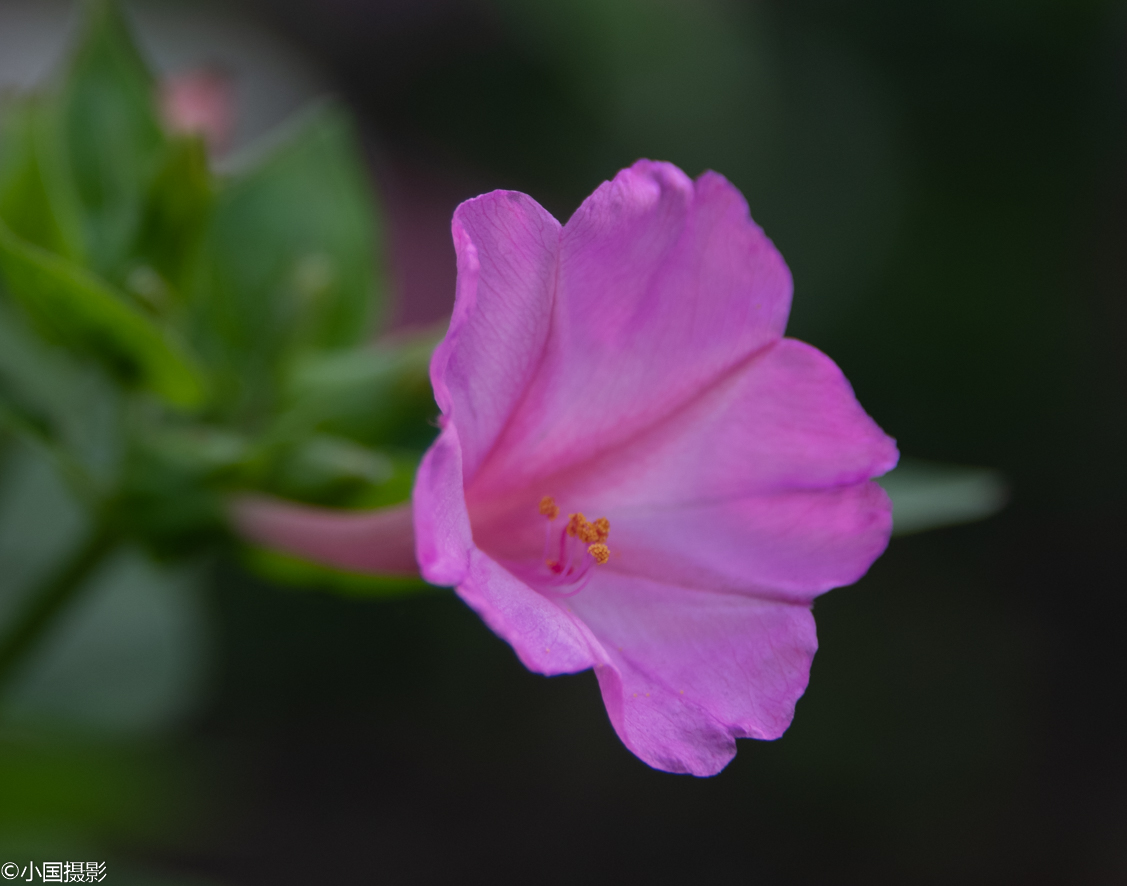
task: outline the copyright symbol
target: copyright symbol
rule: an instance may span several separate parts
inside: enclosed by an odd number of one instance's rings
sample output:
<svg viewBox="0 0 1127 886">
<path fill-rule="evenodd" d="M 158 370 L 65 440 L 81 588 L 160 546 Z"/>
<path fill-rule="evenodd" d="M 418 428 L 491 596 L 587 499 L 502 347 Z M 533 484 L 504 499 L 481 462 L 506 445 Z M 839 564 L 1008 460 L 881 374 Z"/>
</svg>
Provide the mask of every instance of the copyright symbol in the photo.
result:
<svg viewBox="0 0 1127 886">
<path fill-rule="evenodd" d="M 19 875 L 19 865 L 9 862 L 4 864 L 2 868 L 0 868 L 0 875 L 9 880 L 14 879 Z"/>
</svg>

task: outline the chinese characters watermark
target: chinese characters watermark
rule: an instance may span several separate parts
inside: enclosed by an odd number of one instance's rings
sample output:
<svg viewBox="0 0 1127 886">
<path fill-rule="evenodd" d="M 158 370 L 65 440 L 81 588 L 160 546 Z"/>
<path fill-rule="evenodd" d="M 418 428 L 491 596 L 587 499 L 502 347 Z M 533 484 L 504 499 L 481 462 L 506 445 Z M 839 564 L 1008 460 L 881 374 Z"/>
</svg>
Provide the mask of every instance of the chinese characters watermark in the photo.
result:
<svg viewBox="0 0 1127 886">
<path fill-rule="evenodd" d="M 5 880 L 21 880 L 26 882 L 87 883 L 103 882 L 106 876 L 106 862 L 85 862 L 63 861 L 45 862 L 37 865 L 33 862 L 26 863 L 7 862 L 0 866 L 0 875 Z"/>
</svg>

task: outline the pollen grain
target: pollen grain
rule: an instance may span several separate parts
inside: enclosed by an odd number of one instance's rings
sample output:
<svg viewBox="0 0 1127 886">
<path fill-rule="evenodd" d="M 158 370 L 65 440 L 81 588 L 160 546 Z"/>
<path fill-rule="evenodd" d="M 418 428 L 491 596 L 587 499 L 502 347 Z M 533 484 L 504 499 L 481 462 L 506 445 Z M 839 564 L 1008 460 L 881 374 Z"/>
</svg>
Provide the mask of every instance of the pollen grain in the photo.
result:
<svg viewBox="0 0 1127 886">
<path fill-rule="evenodd" d="M 560 510 L 554 500 L 551 496 L 546 496 L 541 499 L 539 506 L 539 512 L 550 520 L 554 520 L 559 514 Z"/>
<path fill-rule="evenodd" d="M 598 565 L 605 564 L 609 559 L 610 553 L 607 545 L 600 543 L 590 544 L 587 550 Z"/>
<path fill-rule="evenodd" d="M 594 524 L 585 521 L 579 528 L 577 535 L 581 541 L 587 544 L 591 544 L 600 541 L 599 533 Z"/>
</svg>

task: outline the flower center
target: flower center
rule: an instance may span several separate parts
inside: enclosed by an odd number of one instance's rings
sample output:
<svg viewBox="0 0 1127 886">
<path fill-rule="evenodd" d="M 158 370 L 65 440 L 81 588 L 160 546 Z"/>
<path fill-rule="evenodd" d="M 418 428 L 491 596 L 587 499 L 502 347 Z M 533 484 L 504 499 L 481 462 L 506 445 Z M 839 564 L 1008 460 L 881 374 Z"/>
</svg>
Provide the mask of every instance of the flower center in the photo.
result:
<svg viewBox="0 0 1127 886">
<path fill-rule="evenodd" d="M 544 496 L 539 505 L 540 512 L 547 520 L 543 561 L 547 586 L 542 589 L 554 596 L 569 597 L 579 593 L 587 585 L 593 567 L 607 563 L 611 552 L 606 543 L 609 536 L 610 524 L 606 516 L 589 523 L 581 512 L 570 514 L 566 522 L 557 528 L 557 520 L 561 511 L 551 496 Z M 554 590 L 566 586 L 566 591 Z"/>
</svg>

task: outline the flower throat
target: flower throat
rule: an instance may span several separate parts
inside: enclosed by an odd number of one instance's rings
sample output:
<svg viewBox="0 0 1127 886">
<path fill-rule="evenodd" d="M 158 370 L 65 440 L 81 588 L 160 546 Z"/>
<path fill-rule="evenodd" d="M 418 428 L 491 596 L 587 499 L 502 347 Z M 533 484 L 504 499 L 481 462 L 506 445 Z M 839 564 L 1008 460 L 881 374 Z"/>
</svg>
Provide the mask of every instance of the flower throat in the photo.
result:
<svg viewBox="0 0 1127 886">
<path fill-rule="evenodd" d="M 547 520 L 543 561 L 548 574 L 548 587 L 543 589 L 552 596 L 565 597 L 574 596 L 587 586 L 593 566 L 605 564 L 611 555 L 606 543 L 609 536 L 610 524 L 606 516 L 589 523 L 581 512 L 570 514 L 566 522 L 557 531 L 556 523 L 561 511 L 551 496 L 545 496 L 540 502 L 539 511 Z M 556 591 L 556 587 L 569 587 L 568 591 Z"/>
</svg>

